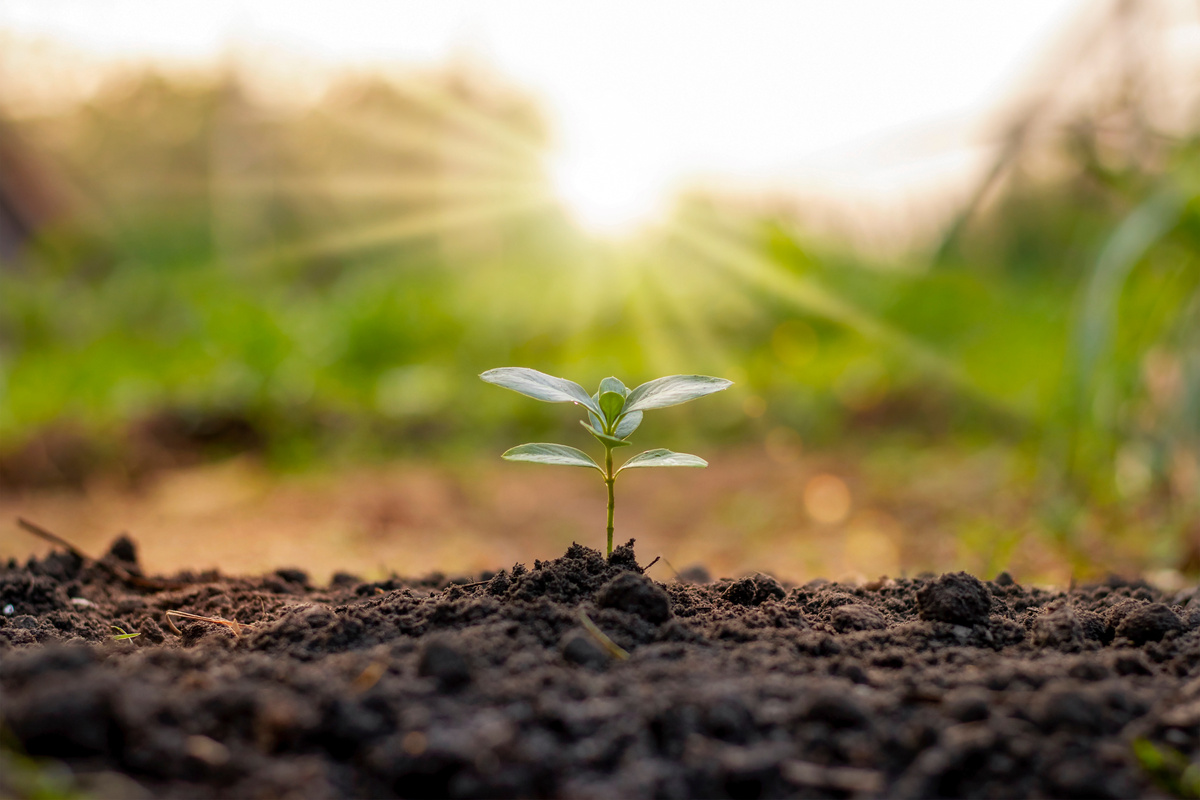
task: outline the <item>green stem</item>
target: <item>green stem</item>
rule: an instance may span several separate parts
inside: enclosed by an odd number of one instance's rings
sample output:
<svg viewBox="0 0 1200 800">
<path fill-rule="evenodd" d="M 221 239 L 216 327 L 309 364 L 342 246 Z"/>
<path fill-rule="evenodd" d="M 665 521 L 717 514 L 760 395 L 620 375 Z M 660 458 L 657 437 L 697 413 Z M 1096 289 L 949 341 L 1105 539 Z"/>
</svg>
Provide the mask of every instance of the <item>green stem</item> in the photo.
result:
<svg viewBox="0 0 1200 800">
<path fill-rule="evenodd" d="M 605 481 L 608 493 L 607 522 L 607 551 L 606 556 L 611 556 L 613 544 L 614 522 L 614 489 L 615 477 L 613 470 L 612 452 L 611 448 L 606 447 L 605 472 Z"/>
</svg>

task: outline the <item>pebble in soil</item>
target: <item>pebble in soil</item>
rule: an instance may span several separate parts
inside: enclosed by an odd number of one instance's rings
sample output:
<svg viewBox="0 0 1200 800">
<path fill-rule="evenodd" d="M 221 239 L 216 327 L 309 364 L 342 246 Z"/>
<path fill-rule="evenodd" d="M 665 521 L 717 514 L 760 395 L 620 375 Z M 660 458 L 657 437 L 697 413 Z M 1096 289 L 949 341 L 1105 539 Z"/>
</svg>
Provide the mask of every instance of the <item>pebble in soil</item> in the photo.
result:
<svg viewBox="0 0 1200 800">
<path fill-rule="evenodd" d="M 453 583 L 442 577 L 364 583 L 347 574 L 319 588 L 301 571 L 284 569 L 258 579 L 187 573 L 169 578 L 161 591 L 125 584 L 110 571 L 61 554 L 0 567 L 0 651 L 0 686 L 6 727 L 20 752 L 0 747 L 0 793 L 14 794 L 13 777 L 45 757 L 66 763 L 79 788 L 96 775 L 110 776 L 125 796 L 472 797 L 1076 796 L 1119 797 L 1152 794 L 1172 779 L 1168 768 L 1146 771 L 1130 747 L 1135 738 L 1186 761 L 1200 757 L 1200 591 L 1165 594 L 1141 583 L 1115 580 L 1062 593 L 1023 587 L 1005 573 L 986 583 L 964 573 L 848 585 L 818 581 L 795 588 L 764 575 L 712 582 L 656 581 L 641 572 L 631 542 L 609 557 L 575 544 L 560 558 Z M 191 620 L 176 634 L 164 622 L 168 608 L 249 624 L 241 635 L 223 625 Z M 581 624 L 580 610 L 630 657 L 616 660 Z M 107 555 L 138 576 L 136 548 L 126 539 Z M 113 641 L 113 625 L 142 635 Z"/>
</svg>

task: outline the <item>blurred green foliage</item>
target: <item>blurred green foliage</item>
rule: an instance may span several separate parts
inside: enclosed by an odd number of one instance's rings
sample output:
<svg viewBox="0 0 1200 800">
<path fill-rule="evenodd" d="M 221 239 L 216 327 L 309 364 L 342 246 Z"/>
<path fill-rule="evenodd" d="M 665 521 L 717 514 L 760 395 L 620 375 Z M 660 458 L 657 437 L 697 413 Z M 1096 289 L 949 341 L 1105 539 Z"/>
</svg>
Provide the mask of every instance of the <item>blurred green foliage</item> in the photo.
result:
<svg viewBox="0 0 1200 800">
<path fill-rule="evenodd" d="M 1200 477 L 1200 139 L 1157 139 L 1156 151 L 1097 156 L 1098 129 L 1079 128 L 1048 177 L 1011 154 L 989 201 L 967 208 L 932 257 L 868 258 L 846 243 L 803 236 L 792 217 L 701 195 L 681 200 L 670 222 L 629 242 L 596 241 L 577 229 L 552 198 L 542 167 L 547 134 L 535 107 L 518 92 L 451 70 L 400 84 L 373 77 L 348 80 L 317 107 L 273 107 L 249 97 L 235 77 L 180 86 L 149 74 L 112 85 L 86 105 L 60 115 L 7 122 L 11 136 L 52 159 L 77 198 L 66 221 L 45 227 L 0 269 L 0 357 L 4 369 L 0 435 L 9 449 L 65 420 L 115 442 L 136 421 L 163 409 L 240 414 L 262 433 L 274 464 L 291 467 L 339 456 L 356 458 L 471 449 L 570 426 L 501 393 L 482 391 L 475 376 L 491 366 L 524 365 L 594 383 L 605 375 L 720 374 L 738 381 L 736 391 L 674 422 L 685 446 L 689 431 L 734 442 L 788 428 L 815 445 L 861 436 L 888 437 L 919 447 L 943 439 L 1006 443 L 1023 451 L 1047 491 L 1106 504 L 1152 498 L 1180 511 L 1172 525 L 1194 518 Z"/>
</svg>

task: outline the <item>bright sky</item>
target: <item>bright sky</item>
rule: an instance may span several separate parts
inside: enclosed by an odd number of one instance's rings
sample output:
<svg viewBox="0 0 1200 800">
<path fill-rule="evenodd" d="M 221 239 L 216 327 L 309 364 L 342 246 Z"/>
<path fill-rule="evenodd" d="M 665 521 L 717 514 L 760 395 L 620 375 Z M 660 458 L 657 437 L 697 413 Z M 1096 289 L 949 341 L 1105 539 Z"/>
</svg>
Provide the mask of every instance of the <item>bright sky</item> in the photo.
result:
<svg viewBox="0 0 1200 800">
<path fill-rule="evenodd" d="M 112 58 L 198 61 L 266 46 L 337 64 L 432 64 L 466 55 L 541 97 L 558 139 L 553 168 L 562 193 L 583 221 L 611 227 L 654 213 L 676 186 L 701 178 L 747 187 L 769 185 L 806 196 L 831 195 L 887 204 L 936 187 L 967 182 L 987 162 L 988 121 L 1031 77 L 1034 66 L 1082 15 L 1086 0 L 751 0 L 611 0 L 580 2 L 557 0 L 344 0 L 320 3 L 278 0 L 0 0 L 0 31 L 25 37 L 41 37 Z"/>
</svg>

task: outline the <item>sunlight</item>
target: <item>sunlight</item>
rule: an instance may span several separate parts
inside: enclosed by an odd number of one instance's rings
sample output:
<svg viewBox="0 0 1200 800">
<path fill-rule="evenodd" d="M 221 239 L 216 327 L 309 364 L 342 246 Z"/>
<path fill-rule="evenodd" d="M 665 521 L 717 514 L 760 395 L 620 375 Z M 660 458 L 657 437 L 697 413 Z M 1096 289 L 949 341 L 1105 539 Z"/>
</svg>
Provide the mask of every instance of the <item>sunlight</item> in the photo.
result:
<svg viewBox="0 0 1200 800">
<path fill-rule="evenodd" d="M 679 242 L 727 269 L 729 276 L 794 305 L 798 310 L 833 321 L 904 354 L 928 373 L 939 377 L 992 405 L 1017 413 L 998 399 L 986 394 L 973 383 L 959 366 L 930 347 L 807 278 L 783 270 L 748 246 L 721 233 L 707 229 L 701 224 L 682 220 L 673 224 L 672 228 Z"/>
<path fill-rule="evenodd" d="M 656 220 L 664 204 L 661 191 L 642 174 L 630 169 L 630 161 L 618 157 L 610 162 L 585 162 L 565 157 L 557 157 L 550 161 L 550 178 L 556 194 L 570 217 L 588 233 L 608 238 L 619 238 L 633 234 Z"/>
<path fill-rule="evenodd" d="M 346 231 L 316 237 L 289 245 L 272 247 L 239 259 L 234 254 L 228 257 L 250 264 L 270 265 L 281 259 L 310 257 L 320 254 L 341 254 L 374 247 L 393 246 L 408 240 L 447 233 L 459 229 L 468 228 L 488 222 L 530 213 L 544 205 L 544 197 L 532 192 L 526 195 L 450 208 L 439 208 L 373 224 L 363 224 Z"/>
<path fill-rule="evenodd" d="M 283 0 L 232 2 L 122 0 L 120 15 L 103 3 L 0 2 L 0 29 L 63 44 L 117 64 L 145 60 L 185 66 L 220 62 L 232 53 L 263 69 L 274 53 L 297 54 L 316 63 L 360 68 L 425 66 L 464 57 L 538 97 L 555 138 L 571 148 L 572 157 L 554 166 L 555 180 L 564 203 L 583 228 L 606 233 L 624 233 L 652 215 L 664 189 L 702 174 L 852 200 L 892 201 L 902 209 L 910 196 L 960 175 L 971 181 L 979 166 L 969 155 L 992 150 L 985 115 L 994 112 L 1001 88 L 1016 92 L 1030 56 L 1062 30 L 1079 30 L 1082 10 L 1096 5 L 1077 0 L 1013 0 L 980 4 L 933 0 L 900 4 L 879 0 L 838 3 L 798 3 L 776 0 L 753 4 L 667 0 L 649 5 L 622 0 L 575 4 L 520 0 L 484 4 L 449 0 L 412 11 L 411 4 L 392 0 L 349 0 L 343 5 L 306 4 L 302 12 Z M 13 60 L 16 49 L 6 41 L 0 71 L 22 77 L 3 86 L 7 93 L 49 71 L 59 87 L 96 85 L 94 64 L 68 70 L 57 60 L 41 71 Z M 458 121 L 519 153 L 531 144 L 465 107 Z M 920 153 L 920 166 L 896 146 L 932 128 L 940 135 Z M 313 96 L 311 71 L 286 65 L 300 97 Z M 713 57 L 729 42 L 746 42 L 754 57 L 733 59 Z M 436 108 L 452 99 L 435 93 L 421 99 Z"/>
</svg>

